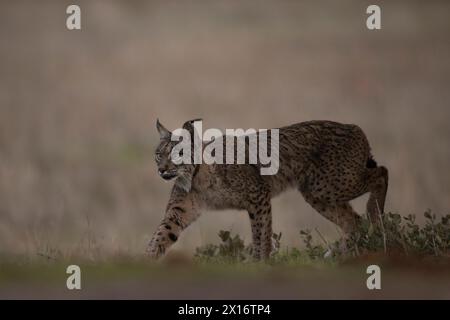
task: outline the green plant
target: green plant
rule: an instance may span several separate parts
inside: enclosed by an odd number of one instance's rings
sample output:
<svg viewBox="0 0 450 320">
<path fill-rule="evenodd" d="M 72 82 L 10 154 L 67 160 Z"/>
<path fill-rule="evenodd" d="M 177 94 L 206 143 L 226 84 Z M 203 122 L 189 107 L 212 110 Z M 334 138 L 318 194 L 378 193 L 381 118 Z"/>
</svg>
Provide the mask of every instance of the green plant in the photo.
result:
<svg viewBox="0 0 450 320">
<path fill-rule="evenodd" d="M 423 226 L 417 225 L 415 215 L 402 216 L 396 213 L 387 213 L 380 217 L 379 221 L 372 222 L 363 217 L 358 229 L 347 237 L 339 239 L 331 243 L 327 242 L 316 228 L 316 231 L 323 243 L 315 241 L 311 230 L 307 229 L 299 231 L 305 248 L 301 250 L 294 248 L 280 250 L 281 244 L 281 234 L 274 233 L 272 237 L 273 249 L 270 260 L 271 263 L 305 262 L 309 260 L 317 261 L 331 256 L 339 259 L 358 256 L 374 252 L 379 252 L 409 255 L 450 257 L 450 215 L 443 216 L 439 219 L 429 211 L 424 213 L 425 222 Z M 252 245 L 246 245 L 239 235 L 232 235 L 230 231 L 220 230 L 219 235 L 221 243 L 217 245 L 213 244 L 207 244 L 196 249 L 196 258 L 205 261 L 228 262 L 237 263 L 251 260 Z"/>
<path fill-rule="evenodd" d="M 207 244 L 196 249 L 195 257 L 201 260 L 211 261 L 214 260 L 216 261 L 221 260 L 229 262 L 240 262 L 246 260 L 251 252 L 251 246 L 245 246 L 244 241 L 237 235 L 232 236 L 230 231 L 221 230 L 218 235 L 222 242 L 218 245 L 212 244 Z"/>
<path fill-rule="evenodd" d="M 313 238 L 311 232 L 311 230 L 307 229 L 299 231 L 301 236 L 302 236 L 303 240 L 303 242 L 306 248 L 306 252 L 311 259 L 313 259 L 322 258 L 325 254 L 327 250 L 327 249 L 320 245 L 313 244 Z"/>
<path fill-rule="evenodd" d="M 450 215 L 442 216 L 439 221 L 436 216 L 429 211 L 424 212 L 425 223 L 422 227 L 416 223 L 416 219 L 414 215 L 409 215 L 404 217 L 395 213 L 386 213 L 377 223 L 372 223 L 367 219 L 363 219 L 358 229 L 345 240 L 341 239 L 340 242 L 344 241 L 347 252 L 357 256 L 363 254 L 370 252 L 382 251 L 385 253 L 392 253 L 410 255 L 424 255 L 445 256 L 449 256 L 450 240 Z"/>
</svg>

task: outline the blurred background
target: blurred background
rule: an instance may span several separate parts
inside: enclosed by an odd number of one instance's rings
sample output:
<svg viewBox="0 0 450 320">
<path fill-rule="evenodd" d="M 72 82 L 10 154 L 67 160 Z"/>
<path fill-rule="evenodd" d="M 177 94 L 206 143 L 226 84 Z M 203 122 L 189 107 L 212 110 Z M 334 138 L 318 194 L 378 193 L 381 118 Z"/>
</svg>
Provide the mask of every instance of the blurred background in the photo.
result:
<svg viewBox="0 0 450 320">
<path fill-rule="evenodd" d="M 0 254 L 55 255 L 98 257 L 120 254 L 143 254 L 148 240 L 162 217 L 172 184 L 158 177 L 152 154 L 159 140 L 155 127 L 157 117 L 170 129 L 178 128 L 185 120 L 202 117 L 206 128 L 271 128 L 314 119 L 324 119 L 357 124 L 367 133 L 377 162 L 389 168 L 390 180 L 386 209 L 404 215 L 412 213 L 420 215 L 429 208 L 438 215 L 449 213 L 450 195 L 450 128 L 448 124 L 450 113 L 450 26 L 448 1 L 376 1 L 382 7 L 382 30 L 369 32 L 366 27 L 368 1 L 75 1 L 81 8 L 82 31 L 66 30 L 66 8 L 72 1 L 1 1 L 0 11 Z M 274 231 L 283 233 L 282 246 L 301 246 L 299 229 L 316 227 L 329 239 L 339 236 L 336 228 L 307 205 L 298 192 L 291 191 L 273 200 Z M 244 211 L 207 212 L 183 234 L 173 249 L 190 254 L 198 245 L 219 241 L 217 234 L 220 229 L 230 229 L 250 241 L 250 224 Z M 367 196 L 353 203 L 357 211 L 363 213 Z"/>
</svg>

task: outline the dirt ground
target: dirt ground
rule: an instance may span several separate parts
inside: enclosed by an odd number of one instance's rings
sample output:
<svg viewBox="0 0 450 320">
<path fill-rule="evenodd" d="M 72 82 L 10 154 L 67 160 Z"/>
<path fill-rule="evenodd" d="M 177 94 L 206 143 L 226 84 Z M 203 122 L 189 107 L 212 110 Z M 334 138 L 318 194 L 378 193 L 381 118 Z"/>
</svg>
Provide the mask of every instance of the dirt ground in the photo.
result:
<svg viewBox="0 0 450 320">
<path fill-rule="evenodd" d="M 105 263 L 89 263 L 81 264 L 81 290 L 68 290 L 66 286 L 66 269 L 68 264 L 50 263 L 36 265 L 4 265 L 0 267 L 0 299 L 7 299 L 450 299 L 450 283 L 449 262 L 436 261 L 398 260 L 387 260 L 379 256 L 341 264 L 337 266 L 322 263 L 292 266 L 270 266 L 262 264 L 251 265 L 200 265 L 184 260 L 170 260 L 157 265 L 141 262 L 118 261 Z M 381 290 L 368 290 L 366 283 L 368 276 L 367 267 L 374 264 L 380 265 L 381 271 Z"/>
</svg>

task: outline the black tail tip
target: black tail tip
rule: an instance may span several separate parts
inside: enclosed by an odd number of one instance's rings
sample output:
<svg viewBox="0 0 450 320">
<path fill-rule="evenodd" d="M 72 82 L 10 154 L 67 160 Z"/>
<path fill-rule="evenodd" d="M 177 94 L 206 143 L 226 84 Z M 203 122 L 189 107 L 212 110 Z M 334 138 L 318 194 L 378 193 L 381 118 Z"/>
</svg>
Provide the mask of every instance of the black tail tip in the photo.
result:
<svg viewBox="0 0 450 320">
<path fill-rule="evenodd" d="M 368 161 L 367 159 L 366 167 L 369 168 L 377 168 L 378 165 L 376 161 L 371 157 L 369 157 Z"/>
</svg>

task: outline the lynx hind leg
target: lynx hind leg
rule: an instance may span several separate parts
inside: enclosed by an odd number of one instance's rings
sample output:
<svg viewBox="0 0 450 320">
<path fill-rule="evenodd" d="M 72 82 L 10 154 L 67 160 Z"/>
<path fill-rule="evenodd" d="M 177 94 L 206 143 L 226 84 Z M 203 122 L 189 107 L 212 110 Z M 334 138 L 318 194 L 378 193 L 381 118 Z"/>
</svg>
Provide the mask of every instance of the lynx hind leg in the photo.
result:
<svg viewBox="0 0 450 320">
<path fill-rule="evenodd" d="M 369 199 L 367 203 L 367 211 L 368 215 L 372 222 L 379 221 L 380 215 L 384 215 L 384 210 L 385 202 L 388 186 L 388 171 L 385 167 L 381 166 L 374 168 L 368 169 L 369 171 L 367 182 L 367 190 L 370 194 Z"/>
<path fill-rule="evenodd" d="M 272 217 L 270 199 L 268 196 L 260 199 L 259 203 L 251 206 L 248 210 L 251 226 L 252 233 L 253 251 L 253 258 L 256 260 L 266 259 L 269 258 L 272 248 Z"/>
<path fill-rule="evenodd" d="M 345 232 L 343 233 L 349 234 L 355 231 L 361 220 L 361 217 L 354 211 L 352 207 L 348 202 L 338 203 L 329 203 L 319 200 L 315 198 L 310 194 L 307 193 L 303 195 L 306 201 L 317 211 L 323 216 L 341 228 Z"/>
</svg>

